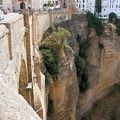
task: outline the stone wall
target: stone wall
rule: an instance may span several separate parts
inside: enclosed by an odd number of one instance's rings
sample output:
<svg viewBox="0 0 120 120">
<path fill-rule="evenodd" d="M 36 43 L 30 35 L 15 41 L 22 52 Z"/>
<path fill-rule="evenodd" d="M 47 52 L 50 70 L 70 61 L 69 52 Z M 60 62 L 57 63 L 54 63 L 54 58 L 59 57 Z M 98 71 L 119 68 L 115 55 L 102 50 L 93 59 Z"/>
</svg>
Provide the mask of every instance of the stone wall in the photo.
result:
<svg viewBox="0 0 120 120">
<path fill-rule="evenodd" d="M 50 17 L 48 13 L 49 12 L 45 12 L 41 13 L 39 11 L 35 11 L 33 15 L 33 25 L 34 23 L 33 29 L 34 33 L 33 37 L 35 41 L 35 43 L 39 43 L 42 39 L 44 33 L 50 26 L 50 18 L 48 17 Z"/>
<path fill-rule="evenodd" d="M 26 52 L 24 35 L 25 31 L 23 19 L 23 15 L 15 14 L 11 14 L 7 16 L 6 16 L 5 20 L 1 21 L 1 24 L 4 24 L 2 25 L 0 25 L 0 45 L 1 43 L 0 52 L 0 119 L 3 120 L 19 120 L 17 119 L 26 120 L 39 120 L 41 119 L 35 112 L 31 106 L 30 108 L 30 106 L 25 99 L 26 99 L 26 96 L 24 96 L 24 98 L 19 94 L 20 90 L 19 92 L 20 83 L 21 84 L 19 80 L 21 79 L 22 85 L 24 92 L 22 92 L 22 95 L 26 95 L 25 88 L 28 85 L 24 84 L 25 80 L 27 83 L 27 74 L 24 73 L 27 72 L 26 57 Z M 22 80 L 20 77 L 22 74 Z"/>
</svg>

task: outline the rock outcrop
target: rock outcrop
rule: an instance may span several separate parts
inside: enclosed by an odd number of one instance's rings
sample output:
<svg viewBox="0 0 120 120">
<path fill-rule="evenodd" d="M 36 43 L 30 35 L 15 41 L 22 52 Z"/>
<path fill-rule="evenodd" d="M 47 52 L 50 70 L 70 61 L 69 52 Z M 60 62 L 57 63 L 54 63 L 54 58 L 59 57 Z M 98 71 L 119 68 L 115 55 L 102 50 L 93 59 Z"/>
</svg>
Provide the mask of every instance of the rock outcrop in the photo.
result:
<svg viewBox="0 0 120 120">
<path fill-rule="evenodd" d="M 49 117 L 50 120 L 75 120 L 76 102 L 77 104 L 78 94 L 78 83 L 76 75 L 76 69 L 74 63 L 74 55 L 72 50 L 70 49 L 66 49 L 65 52 L 66 57 L 61 59 L 59 62 L 59 71 L 58 78 L 54 83 L 49 86 L 49 97 L 53 102 L 53 110 Z"/>
<path fill-rule="evenodd" d="M 106 24 L 105 27 L 104 33 L 101 37 L 97 37 L 94 30 L 92 29 L 88 36 L 88 40 L 90 44 L 90 46 L 88 50 L 88 56 L 87 60 L 88 64 L 88 70 L 89 76 L 90 88 L 85 92 L 87 93 L 81 94 L 81 93 L 79 94 L 77 110 L 77 120 L 80 120 L 81 116 L 95 103 L 95 101 L 101 98 L 106 95 L 109 91 L 109 90 L 113 85 L 118 83 L 120 82 L 119 73 L 120 55 L 120 50 L 119 41 L 120 39 L 116 34 L 115 26 L 111 24 Z M 102 44 L 103 48 L 99 46 Z"/>
<path fill-rule="evenodd" d="M 84 94 L 80 92 L 79 94 L 77 106 L 76 115 L 76 119 L 79 120 L 80 120 L 81 116 L 94 104 L 96 100 L 101 98 L 106 95 L 109 91 L 110 88 L 115 84 L 119 83 L 120 81 L 120 77 L 119 73 L 120 69 L 120 38 L 116 33 L 116 26 L 115 26 L 112 24 L 105 24 L 104 29 L 105 27 L 104 32 L 102 36 L 97 36 L 95 30 L 92 28 L 88 28 L 87 23 L 86 16 L 84 15 L 74 15 L 72 21 L 68 21 L 63 23 L 62 26 L 70 30 L 72 35 L 71 39 L 70 40 L 70 44 L 74 52 L 74 55 L 77 55 L 79 52 L 79 46 L 76 40 L 77 34 L 79 34 L 82 38 L 84 40 L 88 40 L 90 46 L 88 49 L 87 56 L 87 60 L 86 60 L 88 71 L 89 77 L 90 87 Z M 78 78 L 78 82 L 79 81 L 82 79 Z M 72 94 L 76 94 L 75 92 Z"/>
</svg>

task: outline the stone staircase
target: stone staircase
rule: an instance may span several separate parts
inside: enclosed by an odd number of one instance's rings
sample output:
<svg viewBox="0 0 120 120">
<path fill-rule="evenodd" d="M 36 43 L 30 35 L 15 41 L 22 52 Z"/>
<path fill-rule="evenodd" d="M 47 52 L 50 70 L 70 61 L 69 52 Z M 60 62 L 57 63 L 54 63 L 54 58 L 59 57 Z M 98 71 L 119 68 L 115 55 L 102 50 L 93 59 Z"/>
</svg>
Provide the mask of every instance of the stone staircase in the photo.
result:
<svg viewBox="0 0 120 120">
<path fill-rule="evenodd" d="M 114 59 L 115 53 L 116 52 L 115 45 L 113 41 L 105 40 L 104 43 L 105 54 L 103 55 L 105 55 L 104 58 L 104 64 L 107 65 L 112 63 Z"/>
</svg>

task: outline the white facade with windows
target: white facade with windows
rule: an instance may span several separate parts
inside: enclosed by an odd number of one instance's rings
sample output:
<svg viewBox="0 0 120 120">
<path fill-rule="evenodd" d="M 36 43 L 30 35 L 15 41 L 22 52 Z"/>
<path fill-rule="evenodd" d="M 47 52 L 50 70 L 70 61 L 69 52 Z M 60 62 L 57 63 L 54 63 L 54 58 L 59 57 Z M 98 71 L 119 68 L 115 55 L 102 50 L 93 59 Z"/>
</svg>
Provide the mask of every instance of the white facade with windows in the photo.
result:
<svg viewBox="0 0 120 120">
<path fill-rule="evenodd" d="M 110 13 L 112 12 L 116 13 L 119 18 L 120 16 L 120 0 L 102 0 L 102 10 L 100 16 L 100 17 L 105 18 L 107 18 Z"/>
<path fill-rule="evenodd" d="M 75 0 L 76 7 L 80 12 L 91 11 L 93 14 L 95 10 L 95 0 Z"/>
<path fill-rule="evenodd" d="M 112 12 L 116 13 L 119 18 L 120 16 L 120 0 L 102 0 L 102 4 L 100 5 L 102 5 L 102 9 L 100 15 L 99 13 L 99 17 L 104 18 L 108 18 L 108 15 Z M 82 12 L 87 11 L 91 11 L 94 15 L 95 11 L 95 0 L 75 0 L 77 10 L 78 9 L 80 9 L 78 10 Z"/>
</svg>

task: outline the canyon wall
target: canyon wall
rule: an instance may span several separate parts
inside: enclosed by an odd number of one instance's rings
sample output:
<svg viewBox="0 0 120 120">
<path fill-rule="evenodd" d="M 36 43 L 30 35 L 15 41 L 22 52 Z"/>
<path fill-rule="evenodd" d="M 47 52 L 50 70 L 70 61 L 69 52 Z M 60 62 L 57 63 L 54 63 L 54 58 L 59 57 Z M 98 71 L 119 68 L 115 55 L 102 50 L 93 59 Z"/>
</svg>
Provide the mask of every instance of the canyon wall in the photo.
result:
<svg viewBox="0 0 120 120">
<path fill-rule="evenodd" d="M 79 89 L 78 88 L 78 83 L 76 73 L 76 69 L 74 63 L 74 55 L 72 50 L 70 49 L 66 49 L 65 52 L 65 57 L 60 59 L 59 62 L 59 73 L 57 78 L 58 78 L 55 82 L 49 85 L 49 97 L 52 101 L 53 103 L 53 107 L 52 112 L 49 116 L 48 119 L 53 120 L 75 120 L 75 115 L 76 107 L 78 96 Z"/>
<path fill-rule="evenodd" d="M 73 34 L 75 33 L 73 32 L 80 34 L 82 37 L 82 39 L 88 40 L 90 46 L 87 51 L 87 61 L 86 59 L 89 77 L 90 86 L 89 88 L 84 94 L 80 92 L 79 94 L 77 108 L 76 115 L 76 119 L 79 120 L 80 120 L 81 116 L 95 103 L 95 101 L 101 98 L 107 94 L 112 86 L 120 82 L 119 74 L 120 60 L 120 46 L 119 41 L 120 43 L 120 37 L 118 36 L 117 35 L 116 30 L 116 26 L 115 26 L 112 24 L 108 23 L 104 25 L 104 32 L 102 36 L 97 36 L 95 31 L 93 28 L 89 29 L 88 29 L 86 25 L 87 22 L 85 16 L 84 17 L 84 18 L 74 16 L 75 18 L 75 22 L 77 25 L 78 26 L 73 25 L 75 30 L 73 31 L 72 29 Z M 76 45 L 74 41 L 73 44 L 75 47 L 74 47 L 77 52 L 79 50 Z M 100 46 L 101 43 L 103 47 Z M 80 80 L 78 77 L 78 81 Z"/>
<path fill-rule="evenodd" d="M 84 113 L 87 112 L 96 101 L 97 100 L 101 98 L 107 94 L 112 86 L 119 83 L 120 81 L 119 73 L 120 69 L 120 38 L 118 35 L 117 37 L 116 28 L 113 24 L 106 23 L 104 27 L 104 32 L 102 36 L 97 36 L 95 30 L 92 28 L 89 29 L 87 25 L 86 15 L 73 15 L 73 16 L 72 20 L 64 22 L 59 26 L 69 29 L 67 30 L 71 31 L 72 36 L 69 40 L 70 46 L 72 47 L 73 51 L 73 56 L 71 53 L 69 59 L 67 62 L 71 60 L 72 56 L 74 59 L 74 55 L 78 55 L 79 51 L 80 50 L 79 45 L 76 39 L 78 33 L 82 38 L 83 40 L 87 40 L 89 42 L 90 46 L 87 51 L 87 60 L 86 60 L 89 78 L 90 86 L 88 90 L 84 93 L 80 92 L 78 97 L 78 85 L 81 78 L 78 77 L 78 81 L 77 82 L 76 75 L 76 70 L 75 68 L 72 74 L 70 72 L 71 70 L 66 67 L 64 67 L 65 61 L 61 64 L 60 69 L 60 70 L 64 68 L 58 78 L 58 81 L 54 81 L 56 82 L 50 86 L 50 95 L 54 104 L 53 109 L 53 114 L 51 118 L 53 120 L 65 120 L 69 119 L 70 120 L 74 120 L 75 118 L 73 117 L 68 117 L 70 116 L 74 116 L 75 111 L 76 112 L 76 120 L 80 120 Z M 74 104 L 74 106 L 72 105 L 72 113 L 68 112 L 71 104 Z M 77 99 L 78 99 L 77 105 L 77 109 L 75 104 Z M 69 90 L 67 92 L 69 84 L 71 86 Z M 63 82 L 61 79 L 61 77 L 65 79 Z M 103 47 L 99 47 L 101 43 Z M 69 105 L 67 106 L 65 111 L 65 106 Z M 75 76 L 72 75 L 74 72 Z M 71 96 L 72 94 L 72 98 L 71 100 Z M 66 100 L 67 98 L 67 102 L 65 102 Z M 72 87 L 72 92 L 71 90 Z M 67 117 L 64 116 L 66 115 Z M 73 61 L 74 64 L 74 60 Z"/>
</svg>

